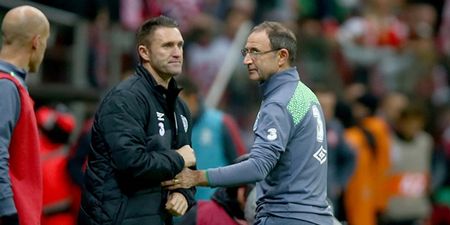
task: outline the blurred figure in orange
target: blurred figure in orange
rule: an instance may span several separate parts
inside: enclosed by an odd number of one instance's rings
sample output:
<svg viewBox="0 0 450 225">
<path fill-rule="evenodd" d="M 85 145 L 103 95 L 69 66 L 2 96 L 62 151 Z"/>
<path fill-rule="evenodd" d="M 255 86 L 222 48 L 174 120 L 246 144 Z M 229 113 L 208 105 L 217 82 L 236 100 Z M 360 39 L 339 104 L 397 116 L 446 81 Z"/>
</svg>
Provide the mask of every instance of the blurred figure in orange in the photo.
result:
<svg viewBox="0 0 450 225">
<path fill-rule="evenodd" d="M 73 115 L 65 110 L 61 104 L 56 107 L 41 106 L 36 112 L 36 115 L 40 137 L 40 153 L 42 162 L 43 184 L 43 208 L 42 225 L 76 225 L 76 215 L 72 211 L 72 192 L 73 184 L 70 179 L 67 170 L 68 143 L 70 136 L 75 128 L 75 119 Z"/>
<path fill-rule="evenodd" d="M 353 118 L 353 125 L 359 129 L 365 137 L 367 144 L 370 164 L 367 173 L 370 173 L 371 178 L 370 183 L 373 197 L 375 214 L 383 212 L 386 206 L 388 195 L 385 187 L 388 179 L 388 173 L 390 166 L 390 155 L 391 143 L 390 136 L 391 130 L 385 119 L 376 114 L 379 110 L 379 97 L 371 93 L 366 85 L 355 83 L 346 88 L 346 98 L 350 105 Z"/>
<path fill-rule="evenodd" d="M 375 186 L 374 178 L 376 174 L 372 168 L 375 168 L 374 151 L 374 136 L 364 128 L 357 124 L 354 118 L 350 105 L 343 102 L 340 102 L 337 106 L 336 111 L 336 115 L 342 122 L 345 128 L 344 136 L 356 154 L 356 163 L 354 172 L 349 181 L 346 192 L 344 195 L 344 204 L 346 212 L 346 218 L 349 225 L 377 225 L 377 221 L 374 185 Z"/>
<path fill-rule="evenodd" d="M 387 194 L 384 188 L 386 185 L 388 177 L 388 173 L 390 166 L 390 154 L 391 148 L 390 129 L 385 120 L 376 115 L 378 108 L 379 99 L 370 93 L 366 92 L 358 97 L 356 99 L 352 106 L 355 117 L 358 124 L 373 136 L 373 148 L 374 166 L 372 169 L 375 173 L 374 181 L 375 183 L 375 203 L 377 212 L 382 212 L 386 208 L 387 200 Z"/>
</svg>

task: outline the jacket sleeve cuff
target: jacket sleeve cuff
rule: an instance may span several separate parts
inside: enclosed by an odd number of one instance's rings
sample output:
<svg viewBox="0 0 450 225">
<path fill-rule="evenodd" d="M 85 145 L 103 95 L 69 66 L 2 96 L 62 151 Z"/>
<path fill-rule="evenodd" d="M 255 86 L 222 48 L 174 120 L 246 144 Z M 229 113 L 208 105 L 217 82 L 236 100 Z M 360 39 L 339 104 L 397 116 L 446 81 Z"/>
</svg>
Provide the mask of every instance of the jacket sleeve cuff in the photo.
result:
<svg viewBox="0 0 450 225">
<path fill-rule="evenodd" d="M 176 175 L 183 170 L 185 162 L 184 161 L 183 157 L 175 151 L 161 151 L 160 154 L 162 154 L 167 155 L 165 156 L 169 158 L 171 165 L 172 174 L 173 173 L 171 178 L 172 178 Z"/>
<path fill-rule="evenodd" d="M 6 198 L 0 199 L 0 217 L 3 216 L 12 215 L 17 213 L 14 202 L 13 197 L 10 197 Z"/>
<path fill-rule="evenodd" d="M 186 198 L 188 205 L 188 209 L 190 209 L 193 205 L 197 204 L 196 203 L 194 196 L 196 191 L 196 188 L 194 187 L 192 187 L 188 189 L 178 189 L 174 191 L 181 193 Z"/>
</svg>

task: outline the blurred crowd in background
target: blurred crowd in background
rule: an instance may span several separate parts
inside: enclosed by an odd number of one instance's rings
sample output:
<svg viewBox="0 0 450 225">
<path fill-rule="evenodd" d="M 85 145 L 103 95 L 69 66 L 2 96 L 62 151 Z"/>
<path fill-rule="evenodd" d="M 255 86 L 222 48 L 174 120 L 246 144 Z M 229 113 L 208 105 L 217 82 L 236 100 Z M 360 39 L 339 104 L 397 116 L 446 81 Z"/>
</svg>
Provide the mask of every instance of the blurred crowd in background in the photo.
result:
<svg viewBox="0 0 450 225">
<path fill-rule="evenodd" d="M 86 57 L 77 60 L 85 60 L 88 69 L 77 75 L 86 78 L 86 86 L 104 92 L 117 80 L 110 75 L 118 72 L 123 80 L 131 74 L 136 61 L 133 36 L 124 35 L 125 40 L 119 55 L 120 67 L 114 67 L 110 56 L 116 53 L 117 44 L 112 44 L 111 32 L 118 31 L 132 35 L 145 19 L 162 14 L 175 18 L 179 23 L 185 40 L 184 51 L 184 76 L 198 86 L 200 99 L 205 99 L 214 92 L 214 82 L 226 61 L 233 61 L 229 80 L 219 102 L 214 107 L 232 116 L 237 123 L 240 135 L 249 150 L 252 139 L 252 124 L 259 108 L 260 98 L 257 83 L 250 82 L 240 54 L 229 56 L 237 35 L 246 23 L 256 24 L 265 20 L 281 21 L 295 31 L 300 46 L 296 65 L 300 72 L 300 79 L 317 94 L 327 117 L 329 182 L 328 193 L 338 219 L 352 225 L 393 224 L 450 224 L 450 0 L 178 0 L 94 0 L 76 1 L 36 0 L 32 2 L 73 13 L 89 22 L 85 33 L 88 43 Z M 48 187 L 54 185 L 51 180 L 58 175 L 61 182 L 68 181 L 67 185 L 59 185 L 50 194 L 61 194 L 62 203 L 48 197 L 47 215 L 76 211 L 78 192 L 73 184 L 82 184 L 79 171 L 83 168 L 83 153 L 88 147 L 89 123 L 93 110 L 67 117 L 76 106 L 61 99 L 48 97 L 37 99 L 38 119 L 43 130 L 58 127 L 56 131 L 42 133 L 54 138 L 51 145 L 44 139 L 43 159 L 52 161 L 53 167 L 47 168 L 44 160 L 44 171 Z M 61 28 L 53 36 L 41 73 L 41 85 L 70 82 L 67 66 L 61 56 L 68 53 L 62 46 L 75 42 L 72 31 Z M 65 119 L 46 118 L 50 105 Z M 55 102 L 61 102 L 69 106 L 61 110 L 61 105 L 56 106 Z M 60 152 L 48 154 L 49 148 Z M 72 169 L 69 177 L 67 167 Z M 70 99 L 79 102 L 85 99 Z M 203 134 L 195 138 L 206 138 Z"/>
</svg>

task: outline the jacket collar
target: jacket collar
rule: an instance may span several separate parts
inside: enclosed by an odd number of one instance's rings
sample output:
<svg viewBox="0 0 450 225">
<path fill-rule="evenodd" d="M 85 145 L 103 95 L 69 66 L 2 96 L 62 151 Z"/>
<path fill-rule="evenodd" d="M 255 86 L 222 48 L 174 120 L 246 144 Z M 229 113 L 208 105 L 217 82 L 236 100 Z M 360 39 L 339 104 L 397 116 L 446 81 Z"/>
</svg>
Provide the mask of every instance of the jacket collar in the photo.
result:
<svg viewBox="0 0 450 225">
<path fill-rule="evenodd" d="M 146 80 L 149 85 L 150 89 L 151 92 L 155 95 L 159 102 L 161 102 L 166 108 L 169 112 L 173 112 L 175 109 L 175 103 L 177 99 L 178 95 L 182 89 L 178 87 L 177 83 L 176 83 L 175 79 L 172 78 L 169 82 L 168 87 L 167 89 L 161 85 L 159 85 L 150 73 L 142 65 L 138 65 L 136 69 L 136 74 Z"/>
<path fill-rule="evenodd" d="M 164 95 L 168 95 L 177 96 L 182 89 L 178 87 L 177 83 L 176 83 L 175 79 L 172 78 L 169 82 L 168 88 L 167 89 L 161 85 L 158 84 L 154 78 L 148 71 L 146 68 L 141 65 L 138 65 L 136 69 L 136 74 L 143 77 L 146 81 L 147 80 L 151 87 L 153 91 L 154 91 L 158 94 Z"/>
<path fill-rule="evenodd" d="M 265 81 L 260 84 L 263 96 L 263 99 L 265 99 L 273 93 L 273 91 L 283 84 L 289 82 L 298 81 L 300 80 L 298 72 L 296 67 L 292 67 L 288 69 L 272 75 Z"/>
<path fill-rule="evenodd" d="M 25 86 L 25 81 L 27 74 L 25 70 L 19 68 L 14 65 L 2 60 L 0 60 L 0 71 L 10 74 L 14 77 L 19 80 L 20 83 L 24 86 Z"/>
</svg>

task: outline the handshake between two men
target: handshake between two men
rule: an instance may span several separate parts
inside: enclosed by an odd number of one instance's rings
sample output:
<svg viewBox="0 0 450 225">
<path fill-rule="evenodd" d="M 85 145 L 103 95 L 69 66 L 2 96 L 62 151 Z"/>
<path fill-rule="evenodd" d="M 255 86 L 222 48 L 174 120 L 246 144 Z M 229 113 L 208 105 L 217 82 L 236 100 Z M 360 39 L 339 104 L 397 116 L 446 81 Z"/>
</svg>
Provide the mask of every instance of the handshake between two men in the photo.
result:
<svg viewBox="0 0 450 225">
<path fill-rule="evenodd" d="M 194 186 L 208 186 L 207 178 L 206 176 L 206 172 L 202 170 L 192 170 L 188 168 L 194 165 L 196 161 L 195 156 L 193 149 L 190 146 L 186 145 L 176 151 L 182 156 L 185 161 L 185 167 L 180 173 L 176 175 L 174 179 L 168 180 L 161 183 L 162 186 L 169 190 L 173 190 L 183 188 L 190 188 Z"/>
</svg>

